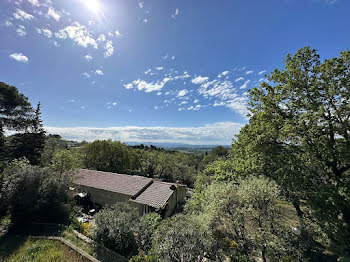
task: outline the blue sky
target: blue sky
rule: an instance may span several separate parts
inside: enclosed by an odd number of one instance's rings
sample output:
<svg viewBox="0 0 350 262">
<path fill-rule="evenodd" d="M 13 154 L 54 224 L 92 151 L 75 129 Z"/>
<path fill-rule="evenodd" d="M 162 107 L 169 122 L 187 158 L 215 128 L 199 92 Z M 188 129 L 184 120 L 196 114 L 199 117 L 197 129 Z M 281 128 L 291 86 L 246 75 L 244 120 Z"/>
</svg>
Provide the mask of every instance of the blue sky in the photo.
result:
<svg viewBox="0 0 350 262">
<path fill-rule="evenodd" d="M 87 140 L 112 138 L 116 140 L 140 142 L 173 142 L 196 144 L 229 144 L 242 125 L 246 123 L 246 91 L 264 81 L 264 75 L 281 66 L 285 55 L 307 45 L 317 49 L 323 58 L 329 58 L 348 48 L 350 43 L 350 1 L 340 0 L 229 0 L 218 1 L 208 0 L 146 0 L 142 1 L 126 0 L 1 0 L 0 5 L 0 81 L 17 86 L 34 104 L 41 101 L 44 124 L 48 132 L 60 134 L 68 139 Z"/>
</svg>

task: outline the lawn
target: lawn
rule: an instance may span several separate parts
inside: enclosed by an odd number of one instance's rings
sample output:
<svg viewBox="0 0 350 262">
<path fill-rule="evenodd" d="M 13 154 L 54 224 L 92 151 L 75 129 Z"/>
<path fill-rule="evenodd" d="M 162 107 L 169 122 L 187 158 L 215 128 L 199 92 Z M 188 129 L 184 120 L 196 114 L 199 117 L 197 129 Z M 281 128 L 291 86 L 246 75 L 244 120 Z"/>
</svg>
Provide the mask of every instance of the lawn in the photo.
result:
<svg viewBox="0 0 350 262">
<path fill-rule="evenodd" d="M 34 239 L 22 237 L 14 236 L 7 236 L 0 240 L 0 262 L 58 262 L 62 261 L 83 262 L 88 262 L 90 261 L 68 247 L 59 241 L 54 240 L 38 239 Z"/>
</svg>

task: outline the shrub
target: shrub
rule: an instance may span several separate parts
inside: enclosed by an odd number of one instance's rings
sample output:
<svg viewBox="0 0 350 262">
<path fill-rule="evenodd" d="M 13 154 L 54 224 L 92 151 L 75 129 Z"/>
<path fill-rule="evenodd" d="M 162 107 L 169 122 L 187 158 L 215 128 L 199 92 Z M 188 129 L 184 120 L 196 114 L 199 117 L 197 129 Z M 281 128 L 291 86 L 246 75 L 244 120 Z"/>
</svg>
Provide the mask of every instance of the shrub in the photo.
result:
<svg viewBox="0 0 350 262">
<path fill-rule="evenodd" d="M 129 257 L 137 253 L 137 245 L 134 233 L 135 225 L 139 222 L 139 217 L 137 209 L 126 203 L 119 203 L 111 207 L 103 209 L 95 216 L 96 220 L 95 239 L 106 247 L 122 255 Z"/>
<path fill-rule="evenodd" d="M 63 223 L 67 222 L 69 217 L 67 205 L 68 196 L 67 192 L 68 182 L 65 177 L 59 178 L 59 174 L 47 168 L 42 168 L 31 166 L 24 161 L 15 161 L 4 170 L 2 190 L 3 194 L 2 198 L 11 216 L 12 221 L 16 224 L 23 224 L 35 222 L 56 222 Z"/>
</svg>

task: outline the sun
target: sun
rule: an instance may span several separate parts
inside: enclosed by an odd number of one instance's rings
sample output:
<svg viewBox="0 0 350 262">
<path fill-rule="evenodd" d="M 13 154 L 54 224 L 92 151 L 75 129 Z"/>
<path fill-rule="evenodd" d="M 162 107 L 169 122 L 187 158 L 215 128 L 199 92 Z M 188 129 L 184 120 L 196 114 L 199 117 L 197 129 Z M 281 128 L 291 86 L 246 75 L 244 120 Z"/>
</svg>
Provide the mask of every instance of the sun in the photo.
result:
<svg viewBox="0 0 350 262">
<path fill-rule="evenodd" d="M 95 13 L 98 13 L 101 7 L 100 8 L 100 4 L 99 0 L 85 0 L 83 1 L 86 7 L 91 11 Z"/>
</svg>

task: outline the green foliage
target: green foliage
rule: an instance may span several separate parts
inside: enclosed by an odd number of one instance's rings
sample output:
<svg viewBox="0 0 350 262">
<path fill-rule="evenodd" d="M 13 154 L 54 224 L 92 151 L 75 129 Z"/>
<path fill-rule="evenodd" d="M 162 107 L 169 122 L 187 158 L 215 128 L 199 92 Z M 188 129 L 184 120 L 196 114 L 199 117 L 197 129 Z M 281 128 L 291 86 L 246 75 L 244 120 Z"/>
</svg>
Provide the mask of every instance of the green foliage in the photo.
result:
<svg viewBox="0 0 350 262">
<path fill-rule="evenodd" d="M 68 145 L 67 141 L 63 140 L 60 135 L 53 135 L 49 134 L 46 138 L 45 141 L 44 146 L 42 151 L 40 165 L 43 166 L 50 166 L 52 163 L 52 159 L 56 151 L 69 148 L 68 147 Z"/>
<path fill-rule="evenodd" d="M 349 100 L 350 96 L 350 51 L 341 52 L 339 57 L 321 61 L 315 50 L 306 47 L 301 49 L 294 55 L 288 55 L 285 60 L 285 68 L 281 70 L 276 69 L 269 77 L 269 83 L 264 83 L 250 92 L 250 121 L 241 131 L 233 147 L 233 153 L 236 159 L 240 157 L 240 162 L 249 161 L 247 172 L 262 174 L 275 179 L 282 188 L 285 195 L 294 205 L 302 221 L 306 215 L 300 208 L 300 199 L 305 199 L 310 211 L 308 215 L 317 220 L 318 224 L 328 236 L 331 242 L 331 249 L 339 255 L 350 253 L 350 245 L 348 240 L 350 236 L 350 140 L 349 132 L 350 128 L 349 116 L 350 108 Z"/>
<path fill-rule="evenodd" d="M 29 102 L 27 97 L 20 93 L 16 87 L 8 85 L 0 81 L 0 161 L 0 171 L 3 170 L 7 163 L 16 158 L 26 157 L 32 164 L 37 164 L 39 163 L 45 137 L 45 133 L 42 127 L 40 108 L 40 102 L 38 105 L 36 110 L 34 110 Z M 4 133 L 5 130 L 9 130 L 22 131 L 22 133 L 18 133 L 5 140 Z"/>
<path fill-rule="evenodd" d="M 60 150 L 55 152 L 53 156 L 51 162 L 51 168 L 61 174 L 65 173 L 66 172 L 72 171 L 80 166 L 80 161 L 77 155 L 71 150 Z"/>
<path fill-rule="evenodd" d="M 136 163 L 136 155 L 134 151 L 129 147 L 122 143 L 118 141 L 104 140 L 98 140 L 91 143 L 85 144 L 83 152 L 84 154 L 84 164 L 86 168 L 119 173 L 130 173 L 131 170 L 135 169 Z"/>
<path fill-rule="evenodd" d="M 68 218 L 68 212 L 65 205 L 68 199 L 67 194 L 68 182 L 65 177 L 59 178 L 59 174 L 50 170 L 28 165 L 28 163 L 24 161 L 13 161 L 3 173 L 2 194 L 2 200 L 8 211 L 11 216 L 12 221 L 16 224 L 23 224 L 35 222 L 57 222 L 64 223 Z"/>
<path fill-rule="evenodd" d="M 269 257 L 272 258 L 282 256 L 285 252 L 286 242 L 282 236 L 288 235 L 289 231 L 282 222 L 285 218 L 279 203 L 281 199 L 281 193 L 279 188 L 275 182 L 262 177 L 249 177 L 238 182 L 225 183 L 219 182 L 212 183 L 204 190 L 195 192 L 192 198 L 188 203 L 186 207 L 187 212 L 196 216 L 202 226 L 211 231 L 218 247 L 224 254 L 244 259 L 253 258 L 258 255 L 265 259 Z"/>
<path fill-rule="evenodd" d="M 150 214 L 146 214 L 141 217 L 139 222 L 135 224 L 136 239 L 138 247 L 138 249 L 147 252 L 151 249 L 152 245 L 152 243 L 151 239 L 154 232 L 160 224 L 162 219 L 161 218 L 159 214 L 155 213 L 148 213 Z"/>
<path fill-rule="evenodd" d="M 22 130 L 27 128 L 31 123 L 32 116 L 33 110 L 29 102 L 27 97 L 20 93 L 16 87 L 5 84 L 7 83 L 0 82 L 0 113 L 1 111 L 0 119 L 0 134 L 3 134 L 5 128 L 15 130 Z"/>
<path fill-rule="evenodd" d="M 160 262 L 160 261 L 156 256 L 152 255 L 147 255 L 142 251 L 137 255 L 132 257 L 129 261 L 130 262 Z"/>
<path fill-rule="evenodd" d="M 137 243 L 135 238 L 134 231 L 135 226 L 138 222 L 139 216 L 137 209 L 133 207 L 127 203 L 119 203 L 111 207 L 103 209 L 98 213 L 96 214 L 95 219 L 96 226 L 95 233 L 95 239 L 106 247 L 111 249 L 119 254 L 130 257 L 137 253 Z"/>
<path fill-rule="evenodd" d="M 175 216 L 166 220 L 158 227 L 153 236 L 153 246 L 155 254 L 163 261 L 175 262 L 182 261 L 201 261 L 204 257 L 215 258 L 216 256 L 213 248 L 214 244 L 212 235 L 196 220 L 190 216 L 180 215 L 175 215 Z"/>
</svg>

